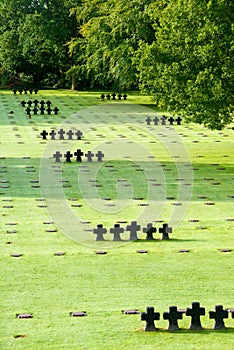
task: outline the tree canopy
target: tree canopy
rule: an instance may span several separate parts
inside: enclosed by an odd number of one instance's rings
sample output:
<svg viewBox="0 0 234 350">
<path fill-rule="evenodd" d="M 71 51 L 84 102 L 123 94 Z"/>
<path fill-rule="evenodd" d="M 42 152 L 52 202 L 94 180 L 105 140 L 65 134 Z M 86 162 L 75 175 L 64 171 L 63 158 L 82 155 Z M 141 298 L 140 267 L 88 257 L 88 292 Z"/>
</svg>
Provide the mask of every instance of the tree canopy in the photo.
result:
<svg viewBox="0 0 234 350">
<path fill-rule="evenodd" d="M 128 2 L 121 0 L 2 0 L 0 4 L 0 67 L 2 73 L 31 75 L 34 82 L 42 81 L 51 74 L 57 82 L 64 80 L 65 75 L 72 78 L 73 89 L 77 81 L 79 86 L 108 88 L 120 91 L 124 89 L 137 89 L 151 94 L 157 106 L 175 113 L 180 113 L 188 119 L 215 129 L 220 129 L 232 121 L 234 88 L 233 70 L 234 64 L 233 45 L 233 27 L 234 5 L 232 0 L 132 0 Z"/>
</svg>

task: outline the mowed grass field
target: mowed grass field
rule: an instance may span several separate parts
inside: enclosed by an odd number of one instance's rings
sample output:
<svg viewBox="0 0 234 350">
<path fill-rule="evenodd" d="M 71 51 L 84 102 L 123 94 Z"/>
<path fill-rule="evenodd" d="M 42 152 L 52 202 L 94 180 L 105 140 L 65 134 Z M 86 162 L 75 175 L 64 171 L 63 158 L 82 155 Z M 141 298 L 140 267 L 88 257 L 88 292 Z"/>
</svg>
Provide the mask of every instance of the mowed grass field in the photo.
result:
<svg viewBox="0 0 234 350">
<path fill-rule="evenodd" d="M 130 93 L 126 101 L 99 101 L 101 92 L 72 92 L 64 90 L 39 91 L 38 95 L 13 95 L 12 91 L 0 90 L 1 131 L 0 136 L 0 186 L 1 208 L 0 243 L 1 248 L 0 323 L 0 349 L 54 350 L 73 349 L 103 350 L 108 349 L 228 349 L 234 349 L 234 320 L 230 316 L 225 322 L 227 329 L 223 331 L 213 331 L 214 321 L 209 319 L 209 311 L 214 310 L 215 305 L 222 305 L 226 308 L 234 308 L 233 288 L 234 240 L 234 188 L 234 145 L 232 124 L 221 131 L 212 131 L 196 124 L 169 125 L 146 125 L 145 118 L 161 117 L 163 113 L 153 108 L 149 97 Z M 163 319 L 163 312 L 168 311 L 169 306 L 175 305 L 180 309 L 190 307 L 193 301 L 198 301 L 206 310 L 206 315 L 201 317 L 203 331 L 189 331 L 190 318 L 184 315 L 179 322 L 180 330 L 175 332 L 167 332 L 168 322 Z M 56 105 L 60 110 L 58 115 L 33 115 L 29 120 L 19 102 L 31 100 L 51 100 L 53 109 Z M 159 331 L 151 333 L 143 331 L 144 325 L 139 315 L 124 315 L 121 310 L 136 309 L 143 312 L 147 306 L 153 306 L 161 315 L 160 320 L 155 322 Z M 63 155 L 69 150 L 73 154 L 78 148 L 85 153 L 103 151 L 104 157 L 103 162 L 97 162 L 95 155 L 92 162 L 87 162 L 84 154 L 82 163 L 77 163 L 74 156 L 71 163 L 66 163 L 64 157 L 56 164 L 53 154 L 58 150 Z M 113 242 L 109 229 L 119 222 L 123 228 L 136 220 L 141 226 L 138 241 L 128 242 L 129 232 L 122 233 L 122 242 Z M 69 140 L 67 135 L 60 141 L 57 133 L 62 127 L 66 132 L 79 130 L 83 132 L 82 140 Z M 163 223 L 169 223 L 173 230 L 170 241 L 162 241 L 158 231 Z M 142 230 L 151 221 L 157 229 L 154 241 L 146 241 Z M 107 229 L 104 242 L 96 242 L 92 229 L 102 223 Z M 45 129 L 49 134 L 53 128 L 56 132 L 56 140 L 42 140 L 40 133 Z M 87 311 L 87 317 L 70 317 L 69 313 L 75 311 Z M 32 313 L 33 319 L 18 319 L 15 314 Z M 108 254 L 96 255 L 96 250 L 104 250 Z M 139 254 L 136 250 L 147 250 L 148 254 Z M 180 253 L 180 249 L 188 249 L 188 253 Z M 55 256 L 55 252 L 65 252 L 60 256 Z M 11 254 L 23 254 L 12 258 Z M 220 252 L 229 248 L 231 252 Z"/>
</svg>

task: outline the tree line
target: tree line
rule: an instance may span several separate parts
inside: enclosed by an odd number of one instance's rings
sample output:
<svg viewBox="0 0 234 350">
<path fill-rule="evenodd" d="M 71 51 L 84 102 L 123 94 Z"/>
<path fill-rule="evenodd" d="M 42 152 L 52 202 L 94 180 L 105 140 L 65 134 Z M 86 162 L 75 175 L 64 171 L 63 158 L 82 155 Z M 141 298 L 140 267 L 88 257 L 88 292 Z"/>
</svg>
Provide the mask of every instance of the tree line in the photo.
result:
<svg viewBox="0 0 234 350">
<path fill-rule="evenodd" d="M 215 129 L 219 129 L 232 122 L 233 112 L 234 81 L 233 77 L 234 57 L 233 30 L 234 4 L 232 0 L 128 0 L 119 0 L 1 0 L 0 9 L 0 69 L 1 85 L 25 77 L 30 78 L 33 84 L 46 84 L 51 86 L 66 87 L 71 84 L 73 89 L 90 88 L 100 88 L 118 91 L 137 89 L 145 93 L 150 93 L 157 107 L 181 114 L 188 119 Z"/>
</svg>

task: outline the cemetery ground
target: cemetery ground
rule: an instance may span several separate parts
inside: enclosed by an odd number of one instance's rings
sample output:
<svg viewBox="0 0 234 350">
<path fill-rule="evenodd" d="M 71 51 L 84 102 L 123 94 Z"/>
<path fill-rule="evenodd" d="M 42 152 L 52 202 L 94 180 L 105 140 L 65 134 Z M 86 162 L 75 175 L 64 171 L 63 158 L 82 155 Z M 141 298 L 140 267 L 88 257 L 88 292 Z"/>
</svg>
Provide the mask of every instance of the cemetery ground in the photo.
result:
<svg viewBox="0 0 234 350">
<path fill-rule="evenodd" d="M 150 97 L 129 93 L 127 101 L 100 101 L 99 97 L 102 92 L 72 92 L 64 90 L 39 91 L 37 95 L 13 95 L 12 91 L 0 90 L 1 131 L 0 136 L 0 179 L 1 213 L 0 239 L 1 253 L 0 349 L 34 349 L 38 350 L 71 349 L 186 349 L 218 349 L 229 350 L 234 348 L 234 318 L 225 319 L 226 330 L 213 331 L 214 320 L 209 319 L 209 311 L 214 310 L 215 305 L 223 305 L 225 309 L 234 308 L 233 287 L 234 192 L 233 187 L 234 172 L 233 133 L 232 124 L 221 131 L 212 131 L 196 124 L 169 125 L 146 125 L 145 117 L 159 117 L 164 113 L 151 108 Z M 190 318 L 184 314 L 179 323 L 180 331 L 167 331 L 168 323 L 162 316 L 169 306 L 175 305 L 180 309 L 189 308 L 194 301 L 198 301 L 207 310 L 201 320 L 204 331 L 189 331 Z M 157 229 L 153 241 L 145 241 L 146 234 L 138 231 L 138 241 L 128 242 L 129 232 L 123 232 L 121 242 L 113 242 L 109 229 L 118 222 L 124 228 L 135 220 L 144 228 L 150 221 Z M 58 115 L 32 115 L 30 120 L 19 102 L 35 98 L 51 102 L 60 109 Z M 73 153 L 79 148 L 85 153 L 103 151 L 104 157 L 103 162 L 87 162 L 84 155 L 82 163 L 77 163 L 74 156 L 68 164 L 62 156 L 60 163 L 56 163 L 53 154 L 59 150 L 63 156 L 69 150 Z M 145 322 L 140 320 L 140 314 L 123 314 L 122 310 L 138 310 L 143 313 L 147 306 L 154 306 L 161 316 L 159 321 L 155 321 L 158 332 L 143 332 Z M 41 132 L 62 129 L 67 132 L 71 129 L 83 131 L 82 140 L 58 140 L 42 139 Z M 96 242 L 92 229 L 101 224 L 108 229 L 103 242 Z M 159 229 L 167 221 L 173 229 L 168 242 L 160 239 Z M 70 317 L 70 313 L 86 311 L 87 317 Z M 32 314 L 33 318 L 20 320 L 15 314 Z M 95 254 L 100 249 L 108 254 Z"/>
</svg>

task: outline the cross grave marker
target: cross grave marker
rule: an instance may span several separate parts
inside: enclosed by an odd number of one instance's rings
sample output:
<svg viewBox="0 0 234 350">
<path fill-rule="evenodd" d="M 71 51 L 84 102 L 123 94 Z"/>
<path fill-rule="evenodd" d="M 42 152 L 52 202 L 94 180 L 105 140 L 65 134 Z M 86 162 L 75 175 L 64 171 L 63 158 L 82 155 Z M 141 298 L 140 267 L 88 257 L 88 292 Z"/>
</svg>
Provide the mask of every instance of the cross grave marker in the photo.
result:
<svg viewBox="0 0 234 350">
<path fill-rule="evenodd" d="M 169 239 L 169 235 L 167 234 L 172 233 L 172 229 L 170 226 L 169 228 L 167 223 L 162 225 L 164 226 L 160 228 L 159 229 L 159 233 L 160 233 L 164 234 L 162 236 L 162 240 L 167 240 Z"/>
<path fill-rule="evenodd" d="M 143 233 L 146 233 L 147 234 L 146 239 L 147 240 L 154 240 L 153 236 L 153 232 L 154 234 L 157 230 L 157 229 L 153 227 L 152 223 L 148 223 L 147 226 L 148 227 L 143 228 Z"/>
<path fill-rule="evenodd" d="M 168 330 L 171 331 L 177 330 L 179 329 L 178 322 L 179 319 L 182 319 L 183 315 L 182 313 L 178 311 L 176 306 L 172 306 L 170 307 L 169 308 L 169 312 L 164 312 L 163 317 L 164 320 L 168 320 L 169 322 Z"/>
<path fill-rule="evenodd" d="M 141 319 L 142 321 L 146 321 L 146 325 L 145 326 L 144 331 L 154 331 L 158 330 L 156 329 L 154 321 L 160 319 L 160 313 L 158 312 L 154 312 L 154 307 L 147 307 L 146 310 L 146 312 L 141 313 Z"/>
<path fill-rule="evenodd" d="M 110 233 L 114 234 L 113 239 L 113 241 L 121 241 L 120 233 L 123 233 L 124 232 L 124 228 L 122 228 L 121 229 L 120 224 L 116 224 L 115 223 L 114 228 L 110 228 Z"/>
<path fill-rule="evenodd" d="M 130 231 L 130 236 L 129 240 L 131 241 L 138 240 L 137 233 L 137 231 L 140 231 L 141 227 L 140 225 L 137 225 L 137 221 L 132 221 L 130 225 L 127 225 L 126 230 L 126 231 Z"/>
<path fill-rule="evenodd" d="M 214 329 L 217 330 L 225 329 L 226 328 L 224 323 L 224 319 L 227 318 L 228 318 L 228 310 L 223 310 L 223 306 L 221 305 L 216 305 L 215 307 L 215 311 L 209 311 L 209 317 L 210 319 L 214 319 L 215 321 Z"/>
<path fill-rule="evenodd" d="M 104 229 L 102 224 L 98 224 L 96 229 L 93 229 L 93 233 L 97 235 L 96 237 L 96 241 L 104 241 L 103 233 L 104 234 L 108 233 L 107 232 L 106 228 L 105 227 Z"/>
<path fill-rule="evenodd" d="M 190 330 L 202 330 L 201 322 L 199 317 L 205 315 L 205 309 L 204 307 L 200 307 L 200 303 L 198 302 L 193 302 L 192 304 L 192 308 L 188 308 L 186 311 L 186 316 L 190 316 L 191 318 Z"/>
<path fill-rule="evenodd" d="M 78 162 L 82 162 L 82 158 L 81 157 L 85 154 L 80 150 L 82 149 L 78 149 L 76 150 L 78 151 L 74 152 L 74 156 L 76 156 L 76 161 Z"/>
<path fill-rule="evenodd" d="M 60 162 L 60 157 L 61 159 L 62 155 L 59 151 L 55 151 L 57 152 L 53 155 L 53 158 L 55 158 L 55 162 Z"/>
</svg>

